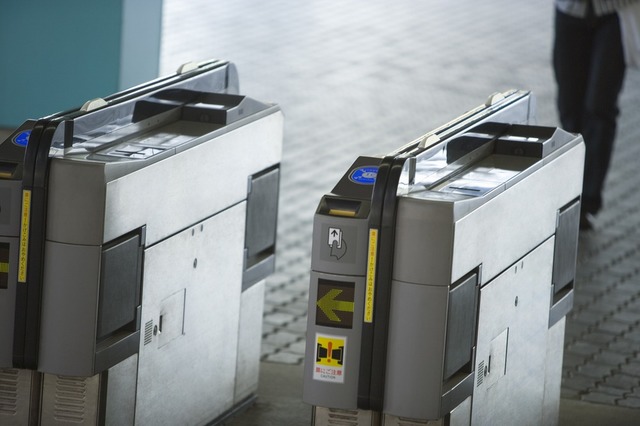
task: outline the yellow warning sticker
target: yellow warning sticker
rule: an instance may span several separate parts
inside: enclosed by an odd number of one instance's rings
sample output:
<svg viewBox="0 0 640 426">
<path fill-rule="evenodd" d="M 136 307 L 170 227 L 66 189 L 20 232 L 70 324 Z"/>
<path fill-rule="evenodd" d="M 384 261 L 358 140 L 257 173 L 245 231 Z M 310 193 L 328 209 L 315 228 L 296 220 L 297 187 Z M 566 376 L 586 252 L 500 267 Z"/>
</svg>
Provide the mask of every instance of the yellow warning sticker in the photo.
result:
<svg viewBox="0 0 640 426">
<path fill-rule="evenodd" d="M 18 273 L 18 282 L 26 284 L 28 247 L 29 235 L 30 210 L 31 206 L 31 190 L 23 190 L 23 200 L 21 214 L 21 228 L 20 237 Z"/>
<path fill-rule="evenodd" d="M 316 349 L 313 378 L 315 380 L 338 383 L 344 383 L 344 378 L 345 358 L 347 346 L 347 340 L 346 336 L 337 336 L 320 334 L 316 334 Z"/>
<path fill-rule="evenodd" d="M 372 227 L 369 231 L 369 239 L 368 252 L 367 269 L 366 280 L 365 299 L 364 322 L 369 323 L 373 323 L 373 312 L 374 306 L 375 284 L 376 266 L 377 258 L 377 248 L 378 230 Z"/>
</svg>

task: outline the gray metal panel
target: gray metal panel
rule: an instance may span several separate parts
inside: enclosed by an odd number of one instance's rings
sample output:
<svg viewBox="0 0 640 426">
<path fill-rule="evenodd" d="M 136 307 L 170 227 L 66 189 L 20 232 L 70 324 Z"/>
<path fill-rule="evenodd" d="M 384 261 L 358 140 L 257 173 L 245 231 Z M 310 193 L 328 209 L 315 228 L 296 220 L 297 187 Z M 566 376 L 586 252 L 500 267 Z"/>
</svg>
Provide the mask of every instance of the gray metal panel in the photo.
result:
<svg viewBox="0 0 640 426">
<path fill-rule="evenodd" d="M 45 246 L 45 255 L 39 361 L 39 371 L 70 376 L 93 376 L 96 340 L 96 323 L 101 251 L 100 247 L 71 245 L 52 242 L 47 242 Z"/>
<path fill-rule="evenodd" d="M 578 242 L 580 211 L 581 206 L 579 201 L 576 200 L 573 204 L 567 206 L 558 212 L 556 236 L 556 245 L 554 257 L 554 269 L 553 274 L 554 294 L 559 293 L 566 286 L 574 281 L 576 269 L 576 264 L 578 249 Z"/>
<path fill-rule="evenodd" d="M 543 406 L 543 416 L 541 424 L 547 426 L 557 426 L 559 419 L 563 355 L 566 318 L 566 316 L 548 329 L 547 336 L 545 378 Z"/>
<path fill-rule="evenodd" d="M 62 159 L 56 159 L 51 162 L 49 180 L 47 227 L 47 239 L 52 241 L 91 245 L 100 245 L 103 241 L 105 198 L 106 192 L 104 174 L 104 164 L 92 162 L 84 163 Z"/>
<path fill-rule="evenodd" d="M 248 252 L 248 256 L 252 257 L 269 248 L 274 247 L 276 240 L 276 230 L 278 207 L 279 179 L 280 173 L 280 169 L 274 169 L 265 174 L 261 174 L 258 176 L 252 176 L 249 182 L 250 190 L 247 200 L 247 210 L 246 241 L 245 246 Z"/>
<path fill-rule="evenodd" d="M 135 234 L 120 242 L 116 245 L 108 248 L 104 247 L 102 251 L 97 326 L 98 339 L 106 336 L 134 320 L 140 302 L 142 261 L 141 250 L 141 235 Z"/>
<path fill-rule="evenodd" d="M 356 409 L 359 377 L 362 324 L 364 311 L 366 260 L 366 249 L 368 245 L 368 220 L 320 214 L 316 214 L 314 219 L 312 255 L 306 349 L 305 354 L 305 374 L 303 392 L 303 400 L 310 404 L 338 409 Z M 350 319 L 351 325 L 346 326 L 347 318 L 334 317 L 332 321 L 325 311 L 319 320 L 316 316 L 319 308 L 318 301 L 327 297 L 328 293 L 319 296 L 319 280 L 323 280 L 323 287 L 336 283 L 335 289 L 341 293 L 346 288 L 353 288 L 353 313 Z M 318 346 L 319 339 L 332 338 L 345 341 L 343 364 L 338 369 L 342 376 L 327 380 L 322 379 L 322 374 L 317 369 L 331 368 L 316 359 L 320 350 Z"/>
<path fill-rule="evenodd" d="M 76 377 L 44 374 L 42 390 L 40 426 L 69 426 L 73 425 L 84 426 L 94 426 L 98 424 L 101 379 L 100 375 L 85 377 Z"/>
<path fill-rule="evenodd" d="M 443 286 L 421 285 L 394 280 L 392 286 L 390 313 L 384 412 L 392 415 L 417 419 L 437 419 L 442 416 L 440 412 L 443 387 L 444 353 L 448 292 L 448 287 Z"/>
<path fill-rule="evenodd" d="M 476 359 L 476 379 L 473 397 L 472 423 L 477 425 L 510 424 L 517 418 L 522 425 L 542 425 L 542 421 L 545 386 L 545 372 L 547 351 L 548 311 L 550 302 L 552 266 L 554 239 L 550 238 L 532 252 L 509 268 L 481 289 L 480 299 Z M 552 355 L 561 357 L 561 353 Z"/>
<path fill-rule="evenodd" d="M 255 121 L 223 135 L 208 143 L 204 143 L 109 183 L 107 187 L 104 240 L 108 241 L 129 230 L 147 224 L 147 244 L 150 245 L 242 200 L 247 196 L 247 176 L 280 162 L 282 134 L 282 114 L 278 112 L 260 120 Z M 161 178 L 167 185 L 154 185 Z"/>
<path fill-rule="evenodd" d="M 581 185 L 584 156 L 584 145 L 578 142 L 561 155 L 496 197 L 456 222 L 453 259 L 451 265 L 453 281 L 458 279 L 478 265 L 482 264 L 482 281 L 487 282 L 547 238 L 555 233 L 557 210 L 581 194 Z"/>
<path fill-rule="evenodd" d="M 238 356 L 236 370 L 235 390 L 234 403 L 239 403 L 244 399 L 257 391 L 259 374 L 262 337 L 262 321 L 264 308 L 265 286 L 265 280 L 262 280 L 242 292 L 240 309 L 240 313 L 238 337 Z"/>
<path fill-rule="evenodd" d="M 32 393 L 39 394 L 36 377 L 39 373 L 30 370 L 18 369 L 0 369 L 0 383 L 2 383 L 2 392 L 0 392 L 0 425 L 9 426 L 24 426 L 30 424 L 30 412 L 32 409 L 31 403 Z M 35 412 L 33 416 L 38 415 Z"/>
<path fill-rule="evenodd" d="M 141 339 L 139 356 L 136 422 L 140 424 L 168 425 L 185 424 L 204 424 L 233 407 L 240 314 L 246 203 L 242 202 L 147 249 L 145 253 L 142 323 L 159 324 L 160 314 L 168 319 L 184 311 L 183 330 L 160 347 L 160 335 L 151 333 L 148 339 Z M 171 303 L 163 305 L 163 301 L 171 301 L 170 296 L 184 292 L 184 307 Z"/>
<path fill-rule="evenodd" d="M 47 240 L 79 244 L 98 245 L 147 224 L 147 244 L 152 244 L 177 232 L 245 198 L 247 194 L 247 177 L 280 162 L 282 146 L 282 113 L 278 111 L 210 140 L 194 146 L 114 180 L 108 182 L 109 164 L 79 159 L 54 158 L 51 166 L 47 231 Z"/>
<path fill-rule="evenodd" d="M 572 287 L 568 286 L 563 289 L 563 291 L 558 294 L 554 295 L 553 300 L 553 304 L 551 307 L 549 314 L 549 327 L 551 327 L 566 316 L 573 306 L 574 300 L 574 292 Z"/>
<path fill-rule="evenodd" d="M 472 360 L 472 351 L 475 340 L 477 305 L 477 295 L 478 275 L 474 273 L 450 290 L 448 304 L 446 330 L 445 364 L 444 379 L 447 379 L 465 365 Z"/>
<path fill-rule="evenodd" d="M 0 236 L 18 236 L 20 232 L 20 215 L 22 204 L 22 182 L 17 180 L 10 180 L 0 179 Z"/>
<path fill-rule="evenodd" d="M 466 399 L 457 407 L 450 413 L 449 426 L 471 426 L 472 397 L 471 396 Z"/>
<path fill-rule="evenodd" d="M 364 313 L 364 296 L 365 280 L 364 276 L 335 275 L 311 271 L 310 287 L 305 364 L 303 394 L 303 401 L 310 404 L 342 409 L 357 409 L 357 394 L 360 363 L 362 320 Z M 320 326 L 316 325 L 316 305 L 319 279 L 334 281 L 350 282 L 354 284 L 354 300 L 353 323 L 352 328 L 341 328 Z M 314 379 L 314 372 L 316 364 L 316 336 L 334 336 L 338 338 L 346 339 L 345 358 L 343 364 L 343 382 L 318 380 Z"/>
<path fill-rule="evenodd" d="M 105 411 L 104 415 L 105 419 L 105 426 L 122 426 L 134 424 L 136 395 L 137 369 L 138 356 L 136 354 L 109 369 L 107 375 L 107 390 Z"/>
<path fill-rule="evenodd" d="M 280 169 L 278 167 L 265 173 L 261 172 L 257 175 L 251 176 L 249 180 L 249 192 L 247 198 L 247 210 L 245 244 L 245 272 L 243 276 L 243 291 L 274 272 L 275 268 L 275 257 L 277 226 Z"/>
<path fill-rule="evenodd" d="M 13 343 L 15 314 L 16 292 L 17 280 L 19 243 L 17 237 L 14 238 L 0 237 L 0 243 L 8 243 L 10 247 L 8 281 L 8 287 L 5 289 L 0 289 L 0 342 L 3 342 L 0 346 L 0 368 L 9 368 L 13 366 Z"/>
<path fill-rule="evenodd" d="M 311 268 L 315 271 L 322 271 L 334 274 L 357 275 L 366 275 L 367 260 L 366 251 L 368 245 L 368 221 L 364 219 L 358 219 L 320 214 L 316 214 L 314 220 Z"/>
<path fill-rule="evenodd" d="M 454 231 L 453 222 L 453 203 L 428 201 L 421 199 L 418 193 L 415 197 L 401 197 L 398 201 L 398 208 L 397 213 L 393 279 L 399 281 L 410 283 L 435 285 L 448 287 L 451 282 L 451 271 Z"/>
<path fill-rule="evenodd" d="M 275 246 L 271 252 L 269 253 L 258 261 L 250 266 L 248 266 L 247 256 L 247 252 L 245 248 L 245 264 L 244 268 L 242 289 L 244 291 L 264 279 L 275 271 Z"/>
<path fill-rule="evenodd" d="M 105 217 L 104 241 L 108 241 L 128 231 L 147 224 L 146 244 L 150 245 L 246 198 L 247 194 L 247 177 L 280 161 L 282 137 L 282 114 L 278 112 L 225 134 L 208 143 L 204 143 L 114 181 L 108 183 Z M 165 185 L 154 184 L 161 179 Z"/>
<path fill-rule="evenodd" d="M 557 210 L 580 194 L 584 149 L 581 138 L 576 137 L 576 142 L 547 164 L 497 196 L 488 198 L 483 204 L 462 216 L 457 216 L 466 209 L 457 209 L 457 204 L 466 205 L 464 198 L 450 195 L 430 192 L 413 193 L 399 198 L 396 231 L 396 250 L 394 260 L 394 279 L 407 282 L 446 285 L 461 278 L 469 271 L 482 264 L 484 281 L 491 278 L 511 264 L 541 241 L 555 232 Z M 533 221 L 537 226 L 522 226 Z M 492 231 L 489 239 L 487 234 L 488 229 Z"/>
</svg>

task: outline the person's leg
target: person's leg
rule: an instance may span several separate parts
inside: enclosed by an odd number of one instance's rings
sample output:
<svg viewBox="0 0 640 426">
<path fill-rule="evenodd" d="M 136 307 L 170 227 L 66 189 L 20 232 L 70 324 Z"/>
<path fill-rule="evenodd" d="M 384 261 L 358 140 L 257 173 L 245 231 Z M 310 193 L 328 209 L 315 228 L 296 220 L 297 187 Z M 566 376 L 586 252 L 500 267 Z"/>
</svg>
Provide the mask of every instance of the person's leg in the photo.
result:
<svg viewBox="0 0 640 426">
<path fill-rule="evenodd" d="M 598 19 L 596 23 L 596 31 L 593 43 L 593 54 L 591 59 L 590 72 L 585 99 L 582 132 L 586 146 L 585 171 L 583 187 L 582 209 L 587 213 L 596 214 L 602 206 L 602 194 L 605 178 L 608 170 L 616 132 L 616 122 L 618 114 L 618 98 L 622 89 L 625 71 L 625 65 L 618 18 L 617 14 L 612 14 Z"/>
<path fill-rule="evenodd" d="M 555 34 L 553 52 L 553 64 L 557 87 L 557 105 L 561 124 L 564 129 L 571 132 L 582 133 L 582 124 L 585 98 L 588 81 L 588 72 L 591 61 L 591 29 L 587 20 L 573 17 L 556 10 L 555 23 Z"/>
</svg>

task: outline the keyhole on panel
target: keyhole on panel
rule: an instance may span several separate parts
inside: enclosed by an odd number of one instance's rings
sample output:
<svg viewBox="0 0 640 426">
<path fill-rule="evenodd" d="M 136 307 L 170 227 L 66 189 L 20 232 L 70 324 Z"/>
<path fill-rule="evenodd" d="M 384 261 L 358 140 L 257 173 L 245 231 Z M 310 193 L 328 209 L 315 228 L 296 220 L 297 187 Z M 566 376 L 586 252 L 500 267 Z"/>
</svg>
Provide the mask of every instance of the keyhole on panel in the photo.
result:
<svg viewBox="0 0 640 426">
<path fill-rule="evenodd" d="M 484 367 L 484 375 L 485 377 L 489 375 L 490 373 L 491 360 L 491 356 L 490 354 L 487 363 Z"/>
<path fill-rule="evenodd" d="M 156 335 L 161 334 L 162 332 L 163 316 L 165 315 L 160 315 L 159 319 L 158 324 L 154 326 L 153 334 Z"/>
</svg>

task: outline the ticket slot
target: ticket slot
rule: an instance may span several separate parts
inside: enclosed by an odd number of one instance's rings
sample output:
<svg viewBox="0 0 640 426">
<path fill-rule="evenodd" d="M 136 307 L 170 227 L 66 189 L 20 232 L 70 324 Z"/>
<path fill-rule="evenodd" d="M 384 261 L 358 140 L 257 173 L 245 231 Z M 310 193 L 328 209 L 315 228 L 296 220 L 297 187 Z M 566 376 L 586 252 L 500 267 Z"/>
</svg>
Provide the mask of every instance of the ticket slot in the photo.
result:
<svg viewBox="0 0 640 426">
<path fill-rule="evenodd" d="M 369 212 L 369 203 L 363 201 L 343 198 L 334 198 L 326 195 L 322 200 L 317 213 L 328 215 L 351 218 L 366 218 Z"/>
</svg>

